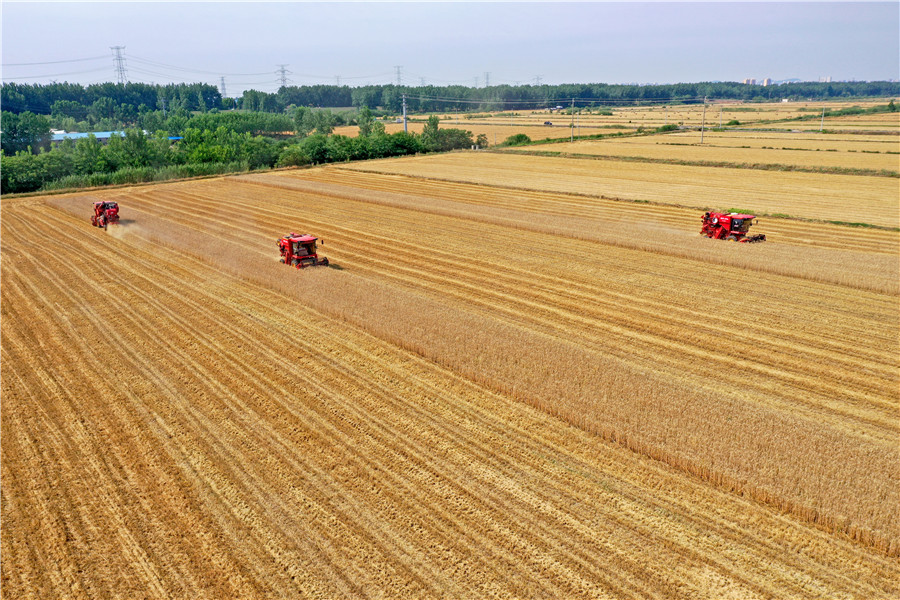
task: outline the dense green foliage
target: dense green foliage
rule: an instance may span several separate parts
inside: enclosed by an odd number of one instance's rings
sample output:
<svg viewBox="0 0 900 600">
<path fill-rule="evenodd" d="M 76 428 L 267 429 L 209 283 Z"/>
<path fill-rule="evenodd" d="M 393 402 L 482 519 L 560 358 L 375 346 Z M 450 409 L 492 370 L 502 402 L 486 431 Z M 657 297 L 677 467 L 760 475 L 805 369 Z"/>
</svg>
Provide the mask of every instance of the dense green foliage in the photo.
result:
<svg viewBox="0 0 900 600">
<path fill-rule="evenodd" d="M 470 131 L 439 128 L 436 115 L 429 118 L 421 135 L 402 133 L 387 135 L 378 116 L 399 114 L 405 95 L 409 112 L 512 110 L 557 106 L 606 110 L 603 106 L 651 102 L 698 103 L 702 98 L 756 100 L 841 98 L 900 95 L 898 82 L 796 83 L 768 86 L 718 82 L 647 86 L 592 84 L 493 86 L 487 88 L 377 85 L 354 88 L 328 85 L 284 87 L 274 94 L 248 90 L 238 99 L 222 98 L 217 88 L 207 84 L 98 84 L 85 86 L 60 82 L 48 85 L 3 84 L 0 93 L 2 104 L 2 193 L 33 191 L 70 183 L 75 186 L 153 180 L 196 173 L 219 172 L 228 165 L 252 169 L 356 160 L 488 145 L 484 134 L 474 140 Z M 72 131 L 125 131 L 104 145 L 94 138 L 67 141 L 51 149 L 50 128 Z M 361 136 L 353 138 L 331 134 L 335 127 L 345 124 L 359 124 Z M 826 113 L 833 116 L 865 110 L 852 107 Z M 355 114 L 331 109 L 356 106 Z M 517 137 L 503 144 L 528 142 Z M 892 102 L 879 110 L 896 110 Z"/>
<path fill-rule="evenodd" d="M 11 154 L 30 149 L 37 150 L 41 147 L 47 147 L 50 137 L 50 122 L 46 117 L 29 112 L 18 114 L 2 111 L 2 135 L 0 135 L 0 148 L 4 153 Z"/>
<path fill-rule="evenodd" d="M 499 145 L 504 146 L 517 146 L 527 144 L 531 142 L 531 139 L 525 134 L 519 134 L 511 135 Z"/>
<path fill-rule="evenodd" d="M 317 126 L 310 129 L 311 135 L 302 134 L 285 139 L 252 134 L 250 130 L 273 130 L 283 138 L 283 126 L 292 127 L 293 121 L 285 116 L 263 114 L 235 115 L 236 119 L 220 118 L 226 115 L 203 115 L 188 119 L 173 117 L 164 122 L 178 128 L 181 135 L 173 139 L 165 129 L 148 134 L 137 128 L 129 128 L 120 136 L 114 134 L 105 145 L 92 135 L 78 140 L 67 140 L 48 150 L 42 147 L 36 154 L 22 149 L 12 155 L 2 154 L 2 193 L 15 193 L 76 187 L 156 181 L 172 178 L 263 168 L 297 166 L 394 156 L 471 147 L 472 133 L 456 129 L 439 129 L 437 116 L 431 118 L 427 136 L 402 132 L 386 135 L 382 124 L 365 111 L 360 111 L 363 124 L 360 136 L 355 138 L 329 134 L 331 120 L 325 110 L 324 115 Z M 299 111 L 306 116 L 316 113 Z"/>
<path fill-rule="evenodd" d="M 136 83 L 117 84 L 107 83 L 84 86 L 78 84 L 58 83 L 48 85 L 3 83 L 0 97 L 4 110 L 15 113 L 29 112 L 95 123 L 107 118 L 133 126 L 143 113 L 157 111 L 168 114 L 180 111 L 212 111 L 238 108 L 253 112 L 285 113 L 296 107 L 379 107 L 397 114 L 402 110 L 402 97 L 406 94 L 408 110 L 415 112 L 430 112 L 543 108 L 558 105 L 566 106 L 574 99 L 576 106 L 648 102 L 697 103 L 707 96 L 710 100 L 731 99 L 748 101 L 842 99 L 858 97 L 887 97 L 900 95 L 900 82 L 798 82 L 766 86 L 727 82 L 702 82 L 656 85 L 582 84 L 498 86 L 478 88 L 462 86 L 398 86 L 391 84 L 356 87 L 327 85 L 281 87 L 275 94 L 247 89 L 239 99 L 222 98 L 217 88 L 208 84 L 170 84 L 165 86 Z"/>
</svg>

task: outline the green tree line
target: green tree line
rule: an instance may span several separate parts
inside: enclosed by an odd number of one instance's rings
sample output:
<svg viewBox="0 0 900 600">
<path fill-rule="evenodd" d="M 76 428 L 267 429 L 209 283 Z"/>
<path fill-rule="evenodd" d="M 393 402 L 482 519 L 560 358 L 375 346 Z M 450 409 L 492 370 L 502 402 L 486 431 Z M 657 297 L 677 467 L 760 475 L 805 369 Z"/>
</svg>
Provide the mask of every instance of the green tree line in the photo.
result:
<svg viewBox="0 0 900 600">
<path fill-rule="evenodd" d="M 69 83 L 39 84 L 4 83 L 0 92 L 0 102 L 6 111 L 16 113 L 28 112 L 69 117 L 76 121 L 112 119 L 135 125 L 139 116 L 146 112 L 159 111 L 165 113 L 227 110 L 234 108 L 255 112 L 284 113 L 301 106 L 315 108 L 357 107 L 380 108 L 399 114 L 406 94 L 408 111 L 419 112 L 519 109 L 535 109 L 575 101 L 577 106 L 647 102 L 699 103 L 704 98 L 756 101 L 900 96 L 900 82 L 796 82 L 765 86 L 728 82 L 708 82 L 650 85 L 629 85 L 619 84 L 501 85 L 477 88 L 464 86 L 399 86 L 392 84 L 354 87 L 333 85 L 286 86 L 273 93 L 247 89 L 238 99 L 223 98 L 215 86 L 200 83 L 159 85 L 136 83 L 117 84 L 107 83 L 84 86 Z"/>
<path fill-rule="evenodd" d="M 314 111 L 302 107 L 295 109 L 293 117 L 260 113 L 200 115 L 186 119 L 174 115 L 163 123 L 172 126 L 179 135 L 173 137 L 165 128 L 148 133 L 138 128 L 127 128 L 122 135 L 113 135 L 105 145 L 93 135 L 75 140 L 68 139 L 50 148 L 43 146 L 35 153 L 30 145 L 23 147 L 23 137 L 33 135 L 40 141 L 48 136 L 47 118 L 42 115 L 3 113 L 5 145 L 0 155 L 0 193 L 11 193 L 159 180 L 176 177 L 356 160 L 467 148 L 477 142 L 485 145 L 486 139 L 474 140 L 471 132 L 458 129 L 440 129 L 438 116 L 430 116 L 422 134 L 400 132 L 388 135 L 383 125 L 367 107 L 359 112 L 360 135 L 354 138 L 332 134 L 335 119 L 330 110 Z M 22 125 L 15 139 L 7 139 L 7 123 Z M 279 137 L 256 134 L 260 128 L 277 131 Z M 283 134 L 287 131 L 295 134 L 287 139 Z"/>
</svg>

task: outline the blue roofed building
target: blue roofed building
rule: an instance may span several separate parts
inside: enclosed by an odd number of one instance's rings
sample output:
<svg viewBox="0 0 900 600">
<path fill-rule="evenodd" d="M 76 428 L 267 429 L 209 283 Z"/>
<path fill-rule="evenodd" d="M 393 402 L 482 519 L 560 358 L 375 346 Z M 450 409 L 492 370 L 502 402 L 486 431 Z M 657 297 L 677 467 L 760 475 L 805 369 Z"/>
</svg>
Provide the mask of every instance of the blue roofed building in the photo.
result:
<svg viewBox="0 0 900 600">
<path fill-rule="evenodd" d="M 67 139 L 77 140 L 94 135 L 102 144 L 106 144 L 112 136 L 124 137 L 126 132 L 120 131 L 88 132 L 81 133 L 75 132 L 54 131 L 51 136 L 51 146 L 57 146 L 63 141 Z M 184 139 L 180 136 L 169 136 L 168 139 L 172 142 Z M 145 135 L 149 132 L 144 131 Z"/>
<path fill-rule="evenodd" d="M 71 132 L 53 133 L 51 136 L 51 144 L 55 146 L 67 139 L 76 140 L 89 137 L 90 135 L 94 135 L 101 143 L 106 144 L 113 135 L 124 137 L 125 133 L 121 131 L 106 131 L 104 132 L 89 132 L 83 133 Z"/>
</svg>

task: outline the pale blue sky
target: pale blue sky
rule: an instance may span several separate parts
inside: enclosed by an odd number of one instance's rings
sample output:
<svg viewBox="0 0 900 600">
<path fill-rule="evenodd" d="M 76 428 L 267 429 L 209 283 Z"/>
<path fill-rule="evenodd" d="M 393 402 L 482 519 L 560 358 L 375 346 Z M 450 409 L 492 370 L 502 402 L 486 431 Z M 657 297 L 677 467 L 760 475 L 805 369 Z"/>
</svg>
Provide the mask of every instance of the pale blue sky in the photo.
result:
<svg viewBox="0 0 900 600">
<path fill-rule="evenodd" d="M 367 2 L 308 3 L 174 2 L 2 2 L 2 80 L 24 83 L 116 81 L 111 46 L 123 46 L 128 79 L 142 82 L 200 81 L 218 85 L 224 75 L 228 95 L 238 95 L 246 88 L 274 91 L 279 87 L 278 65 L 285 64 L 291 84 L 341 83 L 351 85 L 396 82 L 398 64 L 403 84 L 484 84 L 487 71 L 490 84 L 543 83 L 666 83 L 757 78 L 817 80 L 829 76 L 834 80 L 879 80 L 900 78 L 900 4 L 896 2 L 771 2 L 641 3 L 591 2 L 560 3 L 416 2 L 389 3 Z"/>
</svg>

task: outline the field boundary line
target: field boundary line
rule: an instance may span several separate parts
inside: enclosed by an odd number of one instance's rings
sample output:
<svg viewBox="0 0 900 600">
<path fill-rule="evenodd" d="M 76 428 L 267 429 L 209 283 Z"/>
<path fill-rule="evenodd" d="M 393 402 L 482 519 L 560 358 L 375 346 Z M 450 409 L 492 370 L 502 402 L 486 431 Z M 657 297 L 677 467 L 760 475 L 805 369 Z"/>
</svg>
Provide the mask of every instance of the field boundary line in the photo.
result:
<svg viewBox="0 0 900 600">
<path fill-rule="evenodd" d="M 487 149 L 488 153 L 525 155 L 594 160 L 612 160 L 626 162 L 634 162 L 683 166 L 691 166 L 787 172 L 797 172 L 842 175 L 850 175 L 900 178 L 900 172 L 896 171 L 869 169 L 861 169 L 838 167 L 808 167 L 776 163 L 756 163 L 671 159 L 633 156 L 589 154 L 573 152 L 537 150 L 523 150 Z"/>
</svg>

